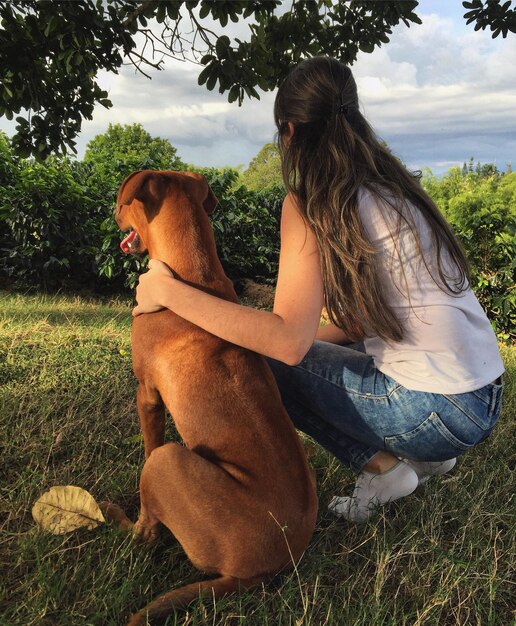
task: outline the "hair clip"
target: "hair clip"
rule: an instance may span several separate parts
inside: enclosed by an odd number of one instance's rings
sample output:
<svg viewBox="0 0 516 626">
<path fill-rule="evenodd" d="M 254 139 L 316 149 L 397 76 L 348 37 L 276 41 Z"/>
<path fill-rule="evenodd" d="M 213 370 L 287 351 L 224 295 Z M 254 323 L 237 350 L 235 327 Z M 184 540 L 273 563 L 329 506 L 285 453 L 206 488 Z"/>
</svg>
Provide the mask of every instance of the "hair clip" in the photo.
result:
<svg viewBox="0 0 516 626">
<path fill-rule="evenodd" d="M 339 92 L 338 101 L 337 99 L 335 110 L 337 115 L 342 114 L 346 117 L 350 110 L 350 105 L 345 103 L 345 99 L 344 94 L 340 93 Z"/>
</svg>

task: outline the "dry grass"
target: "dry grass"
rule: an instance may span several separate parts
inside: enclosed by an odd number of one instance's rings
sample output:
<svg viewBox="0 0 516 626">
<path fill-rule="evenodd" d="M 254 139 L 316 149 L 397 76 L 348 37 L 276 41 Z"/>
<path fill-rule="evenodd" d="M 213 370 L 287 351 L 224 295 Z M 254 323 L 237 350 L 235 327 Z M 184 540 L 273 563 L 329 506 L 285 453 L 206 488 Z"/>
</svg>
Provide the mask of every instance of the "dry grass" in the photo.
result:
<svg viewBox="0 0 516 626">
<path fill-rule="evenodd" d="M 131 371 L 129 302 L 87 301 L 77 298 L 2 294 L 0 308 L 0 427 L 1 431 L 0 578 L 0 626 L 117 626 L 158 593 L 199 577 L 171 537 L 152 551 L 131 544 L 128 538 L 109 526 L 57 538 L 37 530 L 30 513 L 33 501 L 52 484 L 76 484 L 89 490 L 97 500 L 109 498 L 119 502 L 134 516 L 138 505 L 138 477 L 143 458 L 134 398 L 136 384 Z M 300 626 L 350 625 L 373 626 L 500 626 L 512 623 L 515 592 L 511 578 L 515 566 L 513 452 L 516 394 L 516 349 L 503 349 L 508 372 L 504 411 L 500 424 L 490 440 L 465 456 L 451 476 L 431 481 L 412 496 L 388 506 L 379 517 L 362 527 L 336 521 L 325 511 L 331 495 L 350 490 L 353 475 L 319 447 L 311 459 L 317 473 L 321 503 L 318 525 L 312 542 L 297 571 L 280 577 L 270 585 L 239 597 L 195 604 L 187 613 L 169 618 L 169 624 L 193 625 Z M 167 436 L 175 437 L 171 426 Z"/>
</svg>

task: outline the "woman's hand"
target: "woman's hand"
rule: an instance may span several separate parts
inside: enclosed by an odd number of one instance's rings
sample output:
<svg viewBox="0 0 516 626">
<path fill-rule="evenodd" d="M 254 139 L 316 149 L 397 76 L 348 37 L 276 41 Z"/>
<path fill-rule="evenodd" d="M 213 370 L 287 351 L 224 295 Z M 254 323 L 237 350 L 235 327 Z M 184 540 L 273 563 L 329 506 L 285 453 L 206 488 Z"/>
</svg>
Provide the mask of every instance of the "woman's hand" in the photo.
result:
<svg viewBox="0 0 516 626">
<path fill-rule="evenodd" d="M 175 280 L 173 274 L 166 264 L 156 259 L 151 259 L 148 265 L 148 271 L 140 276 L 138 285 L 136 291 L 136 296 L 137 306 L 132 310 L 132 315 L 135 316 L 145 313 L 152 313 L 166 308 L 164 302 L 167 298 L 164 296 L 169 296 L 170 292 L 173 288 Z"/>
</svg>

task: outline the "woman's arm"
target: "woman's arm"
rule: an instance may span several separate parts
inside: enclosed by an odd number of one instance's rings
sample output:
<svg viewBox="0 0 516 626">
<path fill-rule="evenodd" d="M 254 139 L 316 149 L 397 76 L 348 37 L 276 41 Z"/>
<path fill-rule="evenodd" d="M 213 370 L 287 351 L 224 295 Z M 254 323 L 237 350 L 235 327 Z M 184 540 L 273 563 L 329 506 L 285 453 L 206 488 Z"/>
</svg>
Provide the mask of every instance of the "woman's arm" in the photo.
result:
<svg viewBox="0 0 516 626">
<path fill-rule="evenodd" d="M 338 327 L 332 323 L 328 323 L 327 325 L 321 326 L 318 330 L 315 338 L 318 340 L 340 345 L 344 345 L 352 342 L 352 340 Z"/>
<path fill-rule="evenodd" d="M 150 261 L 151 270 L 142 276 L 137 291 L 138 307 L 133 311 L 135 315 L 165 307 L 214 335 L 243 347 L 292 365 L 300 362 L 310 347 L 318 330 L 323 301 L 323 290 L 319 256 L 315 236 L 305 223 L 291 197 L 287 196 L 283 204 L 281 223 L 281 247 L 278 278 L 273 312 L 261 311 L 223 300 L 176 280 L 164 265 Z"/>
</svg>

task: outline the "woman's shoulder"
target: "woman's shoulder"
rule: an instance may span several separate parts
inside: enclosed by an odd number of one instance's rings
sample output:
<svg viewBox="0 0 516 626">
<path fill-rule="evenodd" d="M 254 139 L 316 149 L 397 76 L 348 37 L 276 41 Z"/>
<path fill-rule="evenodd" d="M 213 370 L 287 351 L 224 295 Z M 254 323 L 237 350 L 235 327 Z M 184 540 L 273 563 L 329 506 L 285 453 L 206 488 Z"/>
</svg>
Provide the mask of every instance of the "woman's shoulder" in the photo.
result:
<svg viewBox="0 0 516 626">
<path fill-rule="evenodd" d="M 296 195 L 292 192 L 288 192 L 283 201 L 283 208 L 288 207 L 286 208 L 298 210 L 296 211 L 300 213 L 300 205 L 301 207 L 299 200 Z"/>
<path fill-rule="evenodd" d="M 308 226 L 308 222 L 305 215 L 300 202 L 296 195 L 291 192 L 285 196 L 282 207 L 282 221 L 288 220 L 289 221 L 301 222 L 306 226 Z"/>
</svg>

